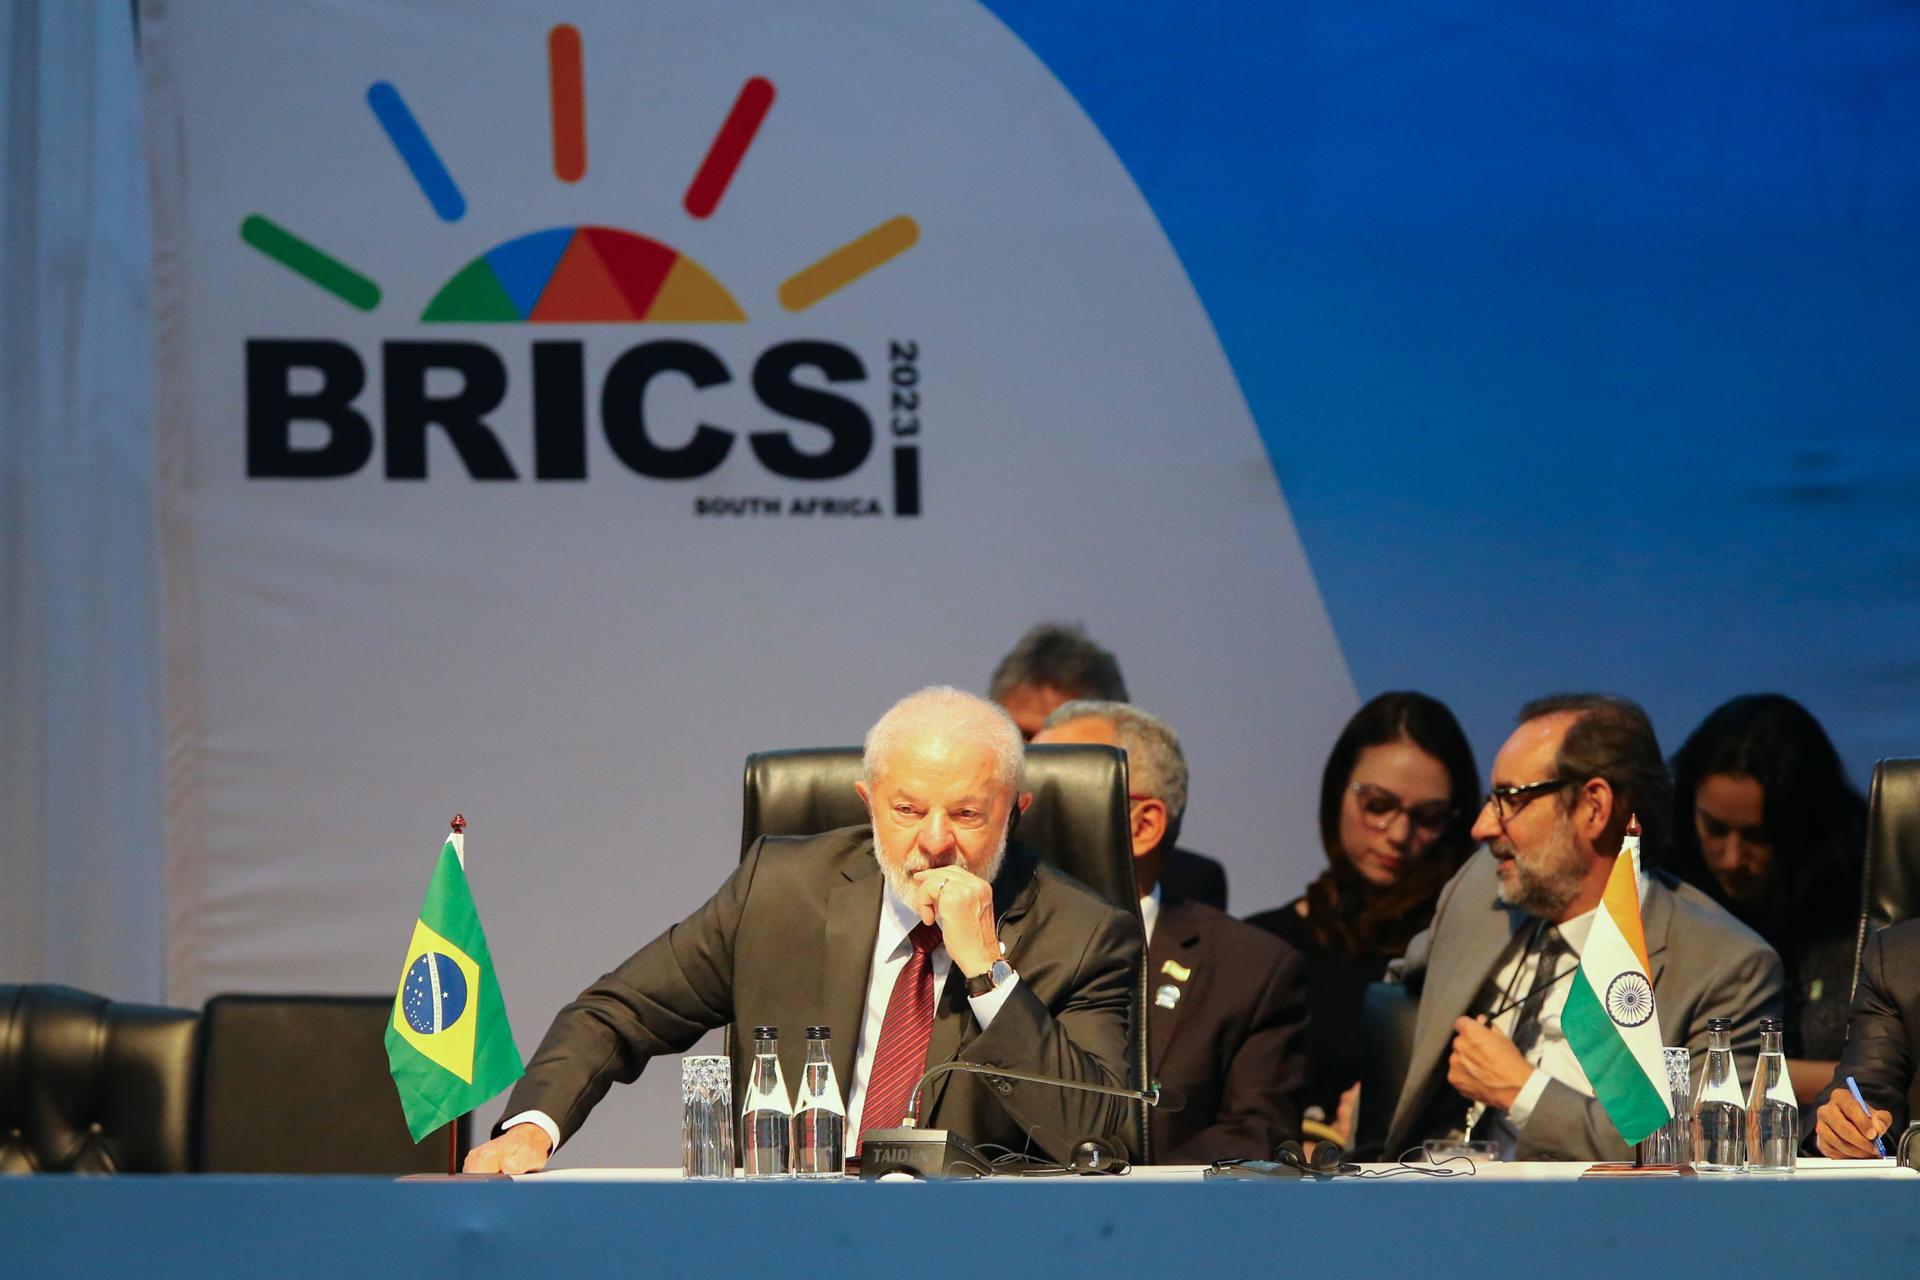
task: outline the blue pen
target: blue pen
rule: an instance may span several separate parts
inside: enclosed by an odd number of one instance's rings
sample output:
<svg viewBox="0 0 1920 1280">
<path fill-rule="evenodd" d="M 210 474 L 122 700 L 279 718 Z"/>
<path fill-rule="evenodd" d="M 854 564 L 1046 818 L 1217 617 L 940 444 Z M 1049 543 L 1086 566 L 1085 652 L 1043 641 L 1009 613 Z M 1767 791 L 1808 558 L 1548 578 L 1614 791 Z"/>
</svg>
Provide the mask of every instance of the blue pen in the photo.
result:
<svg viewBox="0 0 1920 1280">
<path fill-rule="evenodd" d="M 1846 1083 L 1854 1099 L 1859 1105 L 1863 1113 L 1868 1116 L 1870 1125 L 1872 1112 L 1866 1103 L 1854 1078 L 1848 1075 Z M 1882 1157 L 1886 1157 L 1887 1153 L 1884 1144 L 1879 1137 L 1875 1137 L 1874 1144 L 1877 1154 Z"/>
</svg>

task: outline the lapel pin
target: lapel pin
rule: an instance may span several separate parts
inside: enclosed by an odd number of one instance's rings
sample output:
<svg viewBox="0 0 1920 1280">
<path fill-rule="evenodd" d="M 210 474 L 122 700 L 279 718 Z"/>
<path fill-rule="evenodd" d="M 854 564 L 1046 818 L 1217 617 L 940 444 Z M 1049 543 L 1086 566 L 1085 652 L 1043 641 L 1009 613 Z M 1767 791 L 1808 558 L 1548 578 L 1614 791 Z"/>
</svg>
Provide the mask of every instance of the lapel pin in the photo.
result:
<svg viewBox="0 0 1920 1280">
<path fill-rule="evenodd" d="M 1176 1008 L 1182 996 L 1182 989 L 1174 984 L 1168 983 L 1160 986 L 1157 990 L 1155 996 L 1155 1003 L 1157 1007 L 1170 1010 Z"/>
<path fill-rule="evenodd" d="M 1191 979 L 1191 969 L 1169 958 L 1162 964 L 1162 972 L 1181 982 Z"/>
</svg>

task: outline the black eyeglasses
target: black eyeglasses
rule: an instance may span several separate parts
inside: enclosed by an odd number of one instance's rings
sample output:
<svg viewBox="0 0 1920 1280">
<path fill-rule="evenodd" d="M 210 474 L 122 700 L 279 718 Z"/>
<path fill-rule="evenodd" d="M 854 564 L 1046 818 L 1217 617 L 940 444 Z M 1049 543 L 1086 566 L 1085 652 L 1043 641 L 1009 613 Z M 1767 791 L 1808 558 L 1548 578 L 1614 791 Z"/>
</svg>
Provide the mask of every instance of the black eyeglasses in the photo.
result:
<svg viewBox="0 0 1920 1280">
<path fill-rule="evenodd" d="M 1392 790 L 1369 783 L 1353 783 L 1350 789 L 1356 800 L 1363 823 L 1374 830 L 1386 831 L 1400 814 L 1406 814 L 1412 827 L 1431 833 L 1442 831 L 1455 817 L 1457 811 L 1443 799 L 1408 804 Z"/>
<path fill-rule="evenodd" d="M 1483 798 L 1483 808 L 1491 804 L 1502 828 L 1535 798 L 1574 784 L 1578 781 L 1571 777 L 1560 777 L 1527 784 L 1495 787 Z"/>
</svg>

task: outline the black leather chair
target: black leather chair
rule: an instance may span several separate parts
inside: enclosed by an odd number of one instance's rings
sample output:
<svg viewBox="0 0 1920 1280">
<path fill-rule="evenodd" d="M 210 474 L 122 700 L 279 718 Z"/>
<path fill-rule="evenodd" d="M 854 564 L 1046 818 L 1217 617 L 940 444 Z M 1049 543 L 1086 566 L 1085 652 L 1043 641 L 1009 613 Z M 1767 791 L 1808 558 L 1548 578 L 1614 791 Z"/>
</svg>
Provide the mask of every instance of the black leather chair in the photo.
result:
<svg viewBox="0 0 1920 1280">
<path fill-rule="evenodd" d="M 1100 745 L 1059 744 L 1027 747 L 1025 783 L 1035 798 L 1018 825 L 1017 837 L 1047 862 L 1077 879 L 1138 919 L 1139 897 L 1133 866 L 1128 821 L 1126 758 L 1122 750 Z M 742 858 L 758 837 L 802 837 L 871 821 L 852 784 L 862 777 L 862 753 L 858 747 L 798 749 L 755 753 L 747 758 L 743 784 Z M 1146 1080 L 1148 1063 L 1145 952 L 1135 989 L 1132 1074 L 1135 1082 Z M 1146 1108 L 1141 1103 L 1128 1142 L 1140 1163 L 1148 1162 Z"/>
<path fill-rule="evenodd" d="M 202 1065 L 198 1167 L 205 1172 L 343 1173 L 374 1174 L 446 1173 L 450 1147 L 445 1126 L 415 1145 L 410 1136 L 388 1066 L 383 1035 L 394 1004 L 391 996 L 228 995 L 211 998 L 202 1014 Z M 470 1141 L 470 1116 L 457 1122 L 462 1154 Z"/>
<path fill-rule="evenodd" d="M 1867 938 L 1880 928 L 1920 915 L 1920 759 L 1882 759 L 1875 766 L 1870 789 L 1865 855 L 1862 880 L 1862 902 L 1854 965 L 1855 985 Z"/>
<path fill-rule="evenodd" d="M 1411 1059 L 1414 1029 L 1418 1010 L 1418 995 L 1398 982 L 1376 982 L 1368 985 L 1363 995 L 1361 1025 L 1363 1071 L 1358 1112 L 1351 1144 L 1355 1155 L 1362 1159 L 1396 1159 L 1401 1152 L 1382 1153 Z"/>
<path fill-rule="evenodd" d="M 190 1169 L 197 1014 L 190 1010 L 122 1003 L 62 985 L 0 985 L 0 1173 L 65 1172 L 183 1172 Z"/>
</svg>

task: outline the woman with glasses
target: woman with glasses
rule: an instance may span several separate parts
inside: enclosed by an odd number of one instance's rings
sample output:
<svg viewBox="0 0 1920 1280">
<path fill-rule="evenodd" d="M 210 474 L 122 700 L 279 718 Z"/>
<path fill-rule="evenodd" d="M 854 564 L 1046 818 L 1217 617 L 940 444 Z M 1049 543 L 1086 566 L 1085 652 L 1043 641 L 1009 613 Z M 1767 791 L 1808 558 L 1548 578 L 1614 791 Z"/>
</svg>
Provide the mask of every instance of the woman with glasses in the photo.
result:
<svg viewBox="0 0 1920 1280">
<path fill-rule="evenodd" d="M 1675 814 L 1667 863 L 1672 872 L 1710 894 L 1776 949 L 1785 965 L 1785 1046 L 1795 1091 L 1803 1106 L 1820 1102 L 1846 1038 L 1867 806 L 1847 778 L 1837 752 L 1819 722 L 1800 704 L 1776 693 L 1738 697 L 1714 710 L 1672 757 Z"/>
<path fill-rule="evenodd" d="M 1479 804 L 1477 769 L 1469 743 L 1447 706 L 1418 692 L 1388 692 L 1369 700 L 1349 721 L 1330 753 L 1322 778 L 1319 825 L 1328 867 L 1298 899 L 1248 919 L 1291 943 L 1307 957 L 1310 1019 L 1308 1031 L 1309 1084 L 1300 1101 L 1303 1109 L 1317 1107 L 1345 1143 L 1351 1136 L 1360 1075 L 1360 1017 L 1364 993 L 1431 918 L 1437 896 L 1475 847 L 1469 831 Z"/>
</svg>

